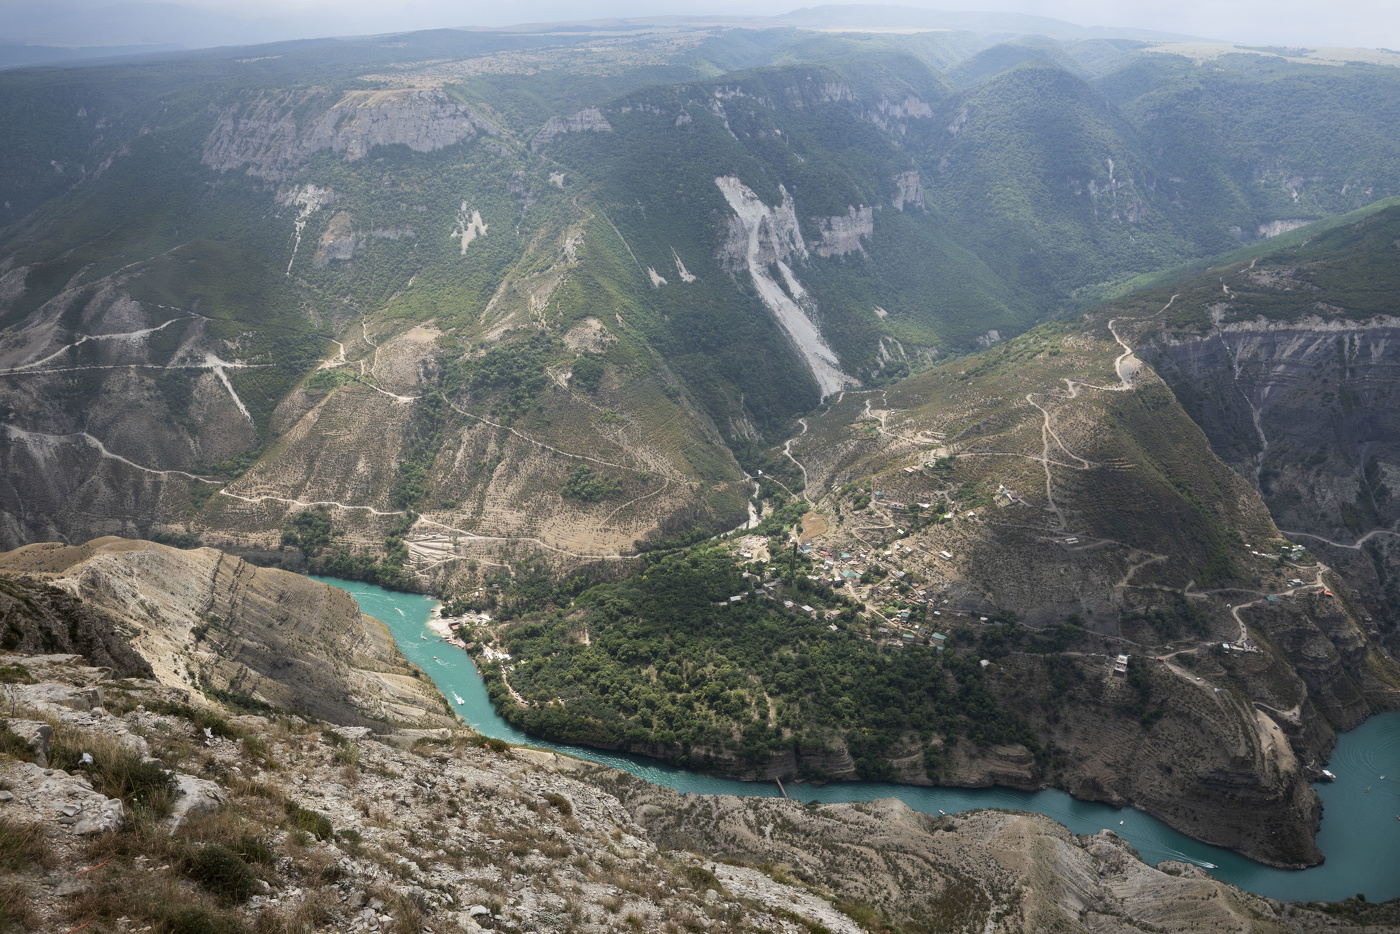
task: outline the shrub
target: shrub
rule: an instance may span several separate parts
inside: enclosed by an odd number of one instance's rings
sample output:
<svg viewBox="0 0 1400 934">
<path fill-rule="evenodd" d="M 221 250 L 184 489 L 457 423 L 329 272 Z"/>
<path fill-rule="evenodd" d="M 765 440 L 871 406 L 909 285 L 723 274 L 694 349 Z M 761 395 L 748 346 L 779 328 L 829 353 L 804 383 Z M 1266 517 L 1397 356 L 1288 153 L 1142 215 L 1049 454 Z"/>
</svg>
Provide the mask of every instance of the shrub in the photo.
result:
<svg viewBox="0 0 1400 934">
<path fill-rule="evenodd" d="M 564 497 L 591 503 L 600 501 L 622 493 L 622 486 L 620 482 L 596 475 L 590 466 L 580 465 L 571 472 L 563 490 Z"/>
<path fill-rule="evenodd" d="M 243 902 L 257 890 L 257 879 L 242 857 L 233 850 L 219 845 L 208 845 L 198 850 L 191 861 L 188 875 L 220 900 L 230 903 Z"/>
<path fill-rule="evenodd" d="M 29 888 L 19 883 L 2 883 L 0 887 L 0 931 L 8 931 L 15 927 L 24 930 L 38 929 L 40 921 L 39 916 L 33 907 Z"/>
<path fill-rule="evenodd" d="M 248 929 L 235 917 L 219 912 L 214 912 L 200 907 L 191 907 L 180 910 L 166 919 L 157 929 L 158 934 L 247 934 Z"/>
<path fill-rule="evenodd" d="M 0 728 L 0 755 L 6 755 L 19 760 L 29 760 L 33 755 L 33 751 L 26 740 L 22 737 L 5 728 Z"/>
<path fill-rule="evenodd" d="M 275 859 L 273 851 L 261 839 L 247 835 L 244 835 L 228 848 L 248 863 L 259 863 L 271 865 Z"/>
<path fill-rule="evenodd" d="M 23 665 L 11 665 L 9 666 L 0 666 L 0 684 L 13 684 L 18 683 L 31 684 L 37 681 Z"/>
<path fill-rule="evenodd" d="M 565 817 L 572 816 L 573 810 L 571 802 L 565 796 L 552 792 L 545 792 L 542 797 Z"/>
<path fill-rule="evenodd" d="M 334 834 L 332 823 L 327 817 L 317 812 L 304 808 L 292 801 L 288 801 L 285 806 L 290 829 L 303 831 L 314 836 L 319 840 L 324 841 L 329 840 Z"/>
</svg>

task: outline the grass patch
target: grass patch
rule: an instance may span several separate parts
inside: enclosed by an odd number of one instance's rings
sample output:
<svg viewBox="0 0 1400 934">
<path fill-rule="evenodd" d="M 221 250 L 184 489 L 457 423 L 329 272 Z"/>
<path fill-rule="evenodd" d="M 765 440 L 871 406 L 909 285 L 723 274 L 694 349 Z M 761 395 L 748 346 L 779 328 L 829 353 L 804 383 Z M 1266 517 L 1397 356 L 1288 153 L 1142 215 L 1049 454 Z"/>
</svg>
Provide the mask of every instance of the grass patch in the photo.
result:
<svg viewBox="0 0 1400 934">
<path fill-rule="evenodd" d="M 51 868 L 54 863 L 54 857 L 49 845 L 43 825 L 31 823 L 25 824 L 6 818 L 0 818 L 0 873 L 18 873 L 35 866 Z"/>
<path fill-rule="evenodd" d="M 23 665 L 13 665 L 0 667 L 0 684 L 33 684 L 37 681 Z"/>
<path fill-rule="evenodd" d="M 129 807 L 146 809 L 158 817 L 167 816 L 176 793 L 176 783 L 172 775 L 158 762 L 145 762 L 141 755 L 125 746 L 115 737 L 56 728 L 49 755 L 49 767 L 87 774 L 95 790 L 109 797 L 119 798 Z M 92 763 L 83 762 L 84 753 L 91 757 Z"/>
</svg>

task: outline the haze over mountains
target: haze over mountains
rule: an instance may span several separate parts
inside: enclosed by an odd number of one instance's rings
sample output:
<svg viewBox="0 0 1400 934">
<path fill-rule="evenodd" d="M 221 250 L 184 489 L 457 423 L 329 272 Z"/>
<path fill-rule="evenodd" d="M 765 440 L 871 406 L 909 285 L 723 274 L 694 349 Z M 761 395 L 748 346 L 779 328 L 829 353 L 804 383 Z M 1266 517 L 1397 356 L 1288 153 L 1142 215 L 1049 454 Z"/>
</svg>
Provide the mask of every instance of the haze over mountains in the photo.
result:
<svg viewBox="0 0 1400 934">
<path fill-rule="evenodd" d="M 1063 788 L 1082 798 L 1139 807 L 1184 832 L 1284 868 L 1318 863 L 1316 781 L 1339 732 L 1399 704 L 1395 300 L 1400 238 L 1400 53 L 1322 46 L 1252 46 L 1011 16 L 829 7 L 762 19 L 684 17 L 293 42 L 0 72 L 0 510 L 1 569 L 33 577 L 36 543 L 63 542 L 70 591 L 158 635 L 157 677 L 237 709 L 283 708 L 344 723 L 437 724 L 378 629 L 261 564 L 434 593 L 457 621 L 503 716 L 534 735 L 625 750 L 736 777 Z M 150 609 L 132 595 L 173 567 L 211 582 Z M 274 592 L 335 617 L 339 642 L 313 651 L 315 614 L 266 611 Z M 206 643 L 196 621 L 223 604 L 250 608 Z M 397 718 L 365 699 L 385 671 L 401 693 Z M 87 541 L 106 535 L 211 551 Z M 354 660 L 318 682 L 316 658 Z M 277 654 L 304 655 L 278 679 Z"/>
</svg>

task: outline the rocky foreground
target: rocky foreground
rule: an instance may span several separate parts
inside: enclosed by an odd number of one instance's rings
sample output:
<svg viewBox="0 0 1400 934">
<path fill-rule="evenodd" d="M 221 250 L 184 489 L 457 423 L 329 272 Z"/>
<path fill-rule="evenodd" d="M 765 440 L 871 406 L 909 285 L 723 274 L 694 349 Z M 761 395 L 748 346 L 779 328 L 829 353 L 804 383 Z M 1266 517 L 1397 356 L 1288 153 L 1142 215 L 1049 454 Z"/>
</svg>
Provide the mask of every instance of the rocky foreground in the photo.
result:
<svg viewBox="0 0 1400 934">
<path fill-rule="evenodd" d="M 37 931 L 275 932 L 282 931 L 825 931 L 1239 931 L 1380 930 L 1389 906 L 1288 906 L 1240 891 L 1184 864 L 1147 866 L 1112 832 L 1077 837 L 1040 814 L 987 811 L 934 818 L 893 801 L 813 807 L 787 800 L 679 795 L 620 772 L 454 730 L 402 730 L 377 737 L 361 726 L 337 729 L 295 717 L 222 716 L 185 691 L 141 678 L 117 678 L 74 655 L 0 656 L 4 685 L 0 770 L 0 926 Z"/>
</svg>

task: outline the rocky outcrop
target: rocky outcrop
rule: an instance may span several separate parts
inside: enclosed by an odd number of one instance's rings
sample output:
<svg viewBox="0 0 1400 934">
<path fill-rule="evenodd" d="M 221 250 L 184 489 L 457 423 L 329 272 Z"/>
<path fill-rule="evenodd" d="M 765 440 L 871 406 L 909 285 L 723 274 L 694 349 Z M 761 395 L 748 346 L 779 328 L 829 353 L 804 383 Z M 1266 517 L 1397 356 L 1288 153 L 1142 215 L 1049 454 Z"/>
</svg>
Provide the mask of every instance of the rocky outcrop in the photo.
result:
<svg viewBox="0 0 1400 934">
<path fill-rule="evenodd" d="M 858 208 L 850 207 L 847 215 L 816 219 L 822 238 L 812 246 L 816 253 L 824 257 L 839 256 L 855 252 L 864 252 L 861 242 L 861 237 L 870 238 L 873 234 L 873 208 L 863 205 Z"/>
<path fill-rule="evenodd" d="M 551 116 L 530 141 L 531 151 L 537 151 L 558 137 L 568 133 L 589 132 L 612 132 L 612 127 L 598 108 L 586 108 L 567 118 Z"/>
<path fill-rule="evenodd" d="M 118 677 L 152 677 L 151 664 L 130 646 L 120 630 L 121 621 L 100 609 L 78 599 L 65 590 L 23 577 L 1 577 L 0 582 L 0 650 L 29 655 L 62 654 L 80 654 L 94 665 L 110 669 Z"/>
<path fill-rule="evenodd" d="M 819 385 L 824 396 L 834 393 L 856 382 L 840 370 L 839 360 L 823 338 L 812 317 L 816 304 L 797 279 L 787 261 L 792 256 L 806 258 L 807 252 L 801 236 L 793 201 L 786 189 L 779 185 L 782 201 L 778 207 L 772 209 L 734 175 L 715 179 L 733 213 L 715 258 L 722 267 L 732 272 L 747 270 L 761 300 L 777 318 Z M 783 280 L 779 285 L 769 268 L 774 266 Z"/>
<path fill-rule="evenodd" d="M 97 793 L 83 776 L 58 769 L 49 769 L 34 763 L 21 762 L 4 769 L 3 776 L 14 796 L 0 813 L 19 823 L 56 822 L 74 836 L 84 836 L 111 832 L 120 829 L 125 824 L 125 812 L 122 800 Z"/>
<path fill-rule="evenodd" d="M 315 90 L 262 97 L 221 110 L 216 126 L 203 143 L 202 162 L 220 173 L 246 166 L 249 174 L 275 181 L 287 180 L 318 151 L 342 152 L 348 161 L 357 161 L 378 145 L 405 145 L 416 152 L 430 152 L 470 139 L 480 134 L 498 135 L 499 130 L 472 109 L 437 89 L 400 89 L 372 91 L 350 91 L 333 100 L 330 92 Z M 298 118 L 298 111 L 310 109 L 315 116 Z"/>
<path fill-rule="evenodd" d="M 352 258 L 357 249 L 363 249 L 364 235 L 357 235 L 353 227 L 350 213 L 342 211 L 336 214 L 331 220 L 319 240 L 313 260 L 314 266 L 323 267 L 334 261 L 345 261 Z"/>
<path fill-rule="evenodd" d="M 617 797 L 654 842 L 663 847 L 686 847 L 736 864 L 778 864 L 807 883 L 829 887 L 838 902 L 871 905 L 895 922 L 937 916 L 944 930 L 1027 931 L 1129 931 L 1164 924 L 1177 931 L 1253 929 L 1254 925 L 1277 925 L 1279 905 L 1219 883 L 1195 866 L 1166 862 L 1155 868 L 1144 864 L 1128 843 L 1109 830 L 1077 837 L 1049 819 L 1037 814 L 982 811 L 937 817 L 915 812 L 898 800 L 884 799 L 862 804 L 807 806 L 792 800 L 686 796 L 620 774 L 585 768 L 580 774 Z"/>
<path fill-rule="evenodd" d="M 924 194 L 921 184 L 919 172 L 915 170 L 905 172 L 895 175 L 893 179 L 895 192 L 890 204 L 897 210 L 903 211 L 906 204 L 923 211 L 927 210 L 924 199 Z"/>
<path fill-rule="evenodd" d="M 114 619 L 131 637 L 131 647 L 148 659 L 157 680 L 197 692 L 208 687 L 246 700 L 306 713 L 336 723 L 386 729 L 389 723 L 436 725 L 447 721 L 440 696 L 418 670 L 404 662 L 384 624 L 364 615 L 346 592 L 284 571 L 259 568 L 210 548 L 182 550 L 152 543 L 108 537 L 77 546 L 39 543 L 0 556 L 0 571 L 42 579 Z"/>
<path fill-rule="evenodd" d="M 771 209 L 734 175 L 715 179 L 717 184 L 734 213 L 729 220 L 715 259 L 725 271 L 732 273 L 748 270 L 751 263 L 762 266 L 788 262 L 791 257 L 806 259 L 807 252 L 791 195 L 780 185 L 781 203 Z"/>
</svg>

